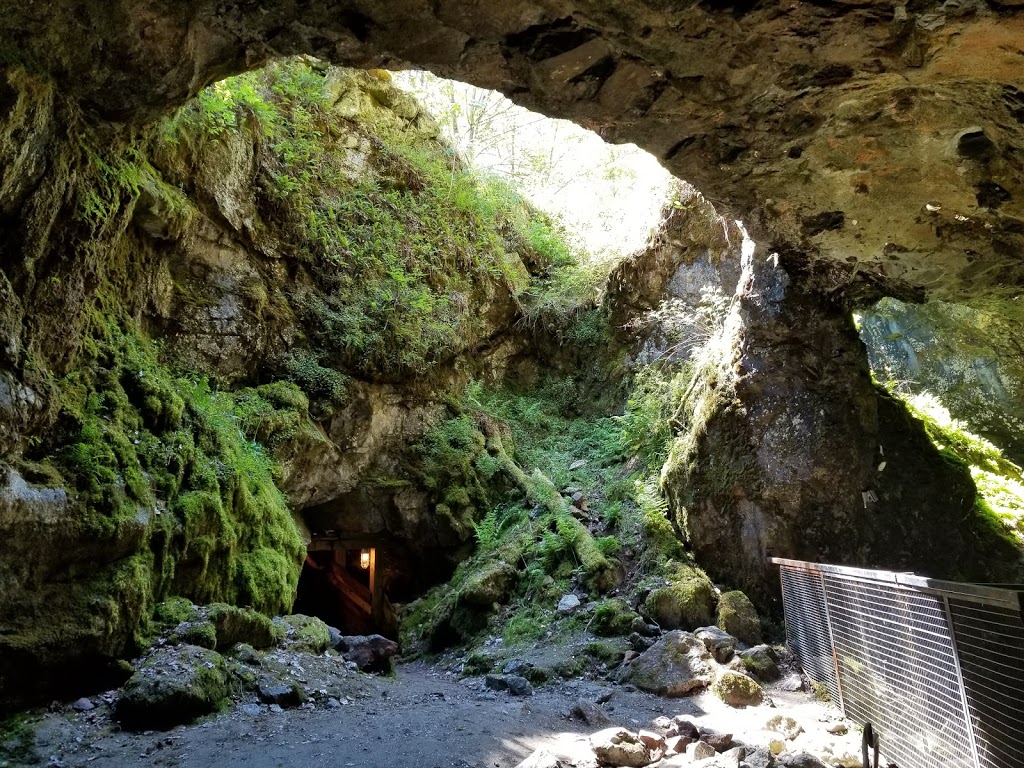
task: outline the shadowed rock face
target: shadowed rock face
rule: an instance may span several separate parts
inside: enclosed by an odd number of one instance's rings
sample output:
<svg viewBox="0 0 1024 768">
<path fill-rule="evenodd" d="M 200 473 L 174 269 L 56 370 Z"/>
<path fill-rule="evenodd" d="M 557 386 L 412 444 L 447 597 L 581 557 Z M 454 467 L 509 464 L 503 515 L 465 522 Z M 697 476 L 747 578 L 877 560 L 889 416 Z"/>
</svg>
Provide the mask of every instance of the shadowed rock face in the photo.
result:
<svg viewBox="0 0 1024 768">
<path fill-rule="evenodd" d="M 861 283 L 907 299 L 924 295 L 960 301 L 1016 296 L 1024 282 L 1024 75 L 1019 42 L 1024 36 L 1024 13 L 1018 0 L 917 2 L 902 6 L 859 2 L 722 4 L 653 0 L 479 3 L 474 0 L 443 0 L 437 3 L 389 2 L 161 3 L 133 0 L 28 4 L 0 2 L 0 60 L 52 75 L 61 89 L 107 119 L 148 121 L 216 79 L 258 65 L 276 56 L 306 53 L 341 64 L 366 67 L 419 67 L 502 91 L 526 106 L 589 126 L 611 141 L 638 143 L 712 199 L 749 221 L 753 237 L 789 255 L 797 252 L 828 260 L 823 286 L 862 299 Z"/>
</svg>

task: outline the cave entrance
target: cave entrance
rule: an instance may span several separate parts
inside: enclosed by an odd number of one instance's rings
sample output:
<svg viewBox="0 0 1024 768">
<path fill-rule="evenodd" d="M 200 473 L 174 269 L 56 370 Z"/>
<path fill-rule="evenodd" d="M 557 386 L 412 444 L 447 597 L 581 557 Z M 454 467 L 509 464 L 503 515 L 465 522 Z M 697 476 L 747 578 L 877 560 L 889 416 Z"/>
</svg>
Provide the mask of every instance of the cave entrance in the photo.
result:
<svg viewBox="0 0 1024 768">
<path fill-rule="evenodd" d="M 314 616 L 337 628 L 345 635 L 363 635 L 377 633 L 394 637 L 393 621 L 389 621 L 380 569 L 377 542 L 362 540 L 345 540 L 316 536 L 307 548 L 307 556 L 300 577 L 294 612 Z"/>
</svg>

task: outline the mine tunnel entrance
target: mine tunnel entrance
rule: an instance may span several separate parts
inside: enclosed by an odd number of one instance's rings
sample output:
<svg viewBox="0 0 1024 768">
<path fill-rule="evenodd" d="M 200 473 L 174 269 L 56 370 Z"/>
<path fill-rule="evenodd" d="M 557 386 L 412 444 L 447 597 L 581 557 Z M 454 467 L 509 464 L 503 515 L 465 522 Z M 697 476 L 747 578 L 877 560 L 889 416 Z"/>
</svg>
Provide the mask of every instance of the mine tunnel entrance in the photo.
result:
<svg viewBox="0 0 1024 768">
<path fill-rule="evenodd" d="M 345 635 L 361 635 L 377 633 L 393 638 L 397 637 L 397 626 L 384 589 L 383 559 L 384 553 L 380 542 L 365 540 L 344 540 L 326 536 L 315 536 L 308 547 L 307 555 L 300 577 L 294 612 L 318 617 L 329 625 L 337 628 Z"/>
</svg>

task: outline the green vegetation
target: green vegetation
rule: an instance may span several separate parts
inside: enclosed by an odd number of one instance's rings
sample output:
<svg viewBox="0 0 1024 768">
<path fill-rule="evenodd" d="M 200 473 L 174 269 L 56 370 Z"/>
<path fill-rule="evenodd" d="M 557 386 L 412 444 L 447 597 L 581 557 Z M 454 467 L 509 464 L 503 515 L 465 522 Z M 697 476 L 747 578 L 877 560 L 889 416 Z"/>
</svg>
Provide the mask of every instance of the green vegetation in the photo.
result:
<svg viewBox="0 0 1024 768">
<path fill-rule="evenodd" d="M 981 518 L 998 521 L 1000 525 L 1013 531 L 1018 542 L 1024 545 L 1024 469 L 1005 458 L 1000 450 L 990 442 L 968 430 L 966 425 L 952 418 L 949 412 L 936 397 L 927 392 L 917 395 L 903 395 L 897 392 L 910 410 L 924 425 L 928 436 L 948 460 L 966 466 L 979 490 L 976 508 Z"/>
<path fill-rule="evenodd" d="M 141 554 L 132 560 L 135 568 L 116 577 L 135 587 L 146 606 L 168 594 L 188 596 L 197 601 L 229 600 L 272 613 L 290 606 L 297 582 L 302 544 L 286 504 L 274 481 L 274 466 L 266 447 L 250 438 L 262 438 L 269 447 L 307 420 L 304 396 L 292 385 L 282 383 L 231 394 L 214 390 L 206 379 L 178 376 L 160 363 L 155 349 L 130 322 L 96 314 L 81 364 L 60 383 L 63 445 L 52 459 L 78 494 L 82 510 L 82 534 L 91 538 L 127 541 L 147 540 L 154 555 Z M 174 610 L 168 606 L 159 618 L 168 620 Z"/>
<path fill-rule="evenodd" d="M 298 354 L 292 362 L 295 378 L 312 397 L 338 397 L 345 383 L 327 372 L 343 366 L 355 372 L 392 378 L 428 370 L 486 330 L 479 306 L 498 301 L 517 302 L 530 281 L 523 261 L 540 267 L 566 261 L 566 250 L 559 232 L 506 185 L 474 176 L 428 134 L 378 115 L 361 94 L 365 91 L 384 101 L 409 99 L 374 75 L 311 67 L 306 62 L 289 61 L 224 81 L 205 90 L 163 126 L 164 141 L 171 146 L 222 140 L 243 129 L 256 137 L 260 155 L 261 213 L 266 224 L 280 233 L 290 255 L 307 268 L 314 282 L 296 288 L 291 299 L 317 353 Z M 353 99 L 360 103 L 360 120 L 352 122 L 331 111 L 335 103 L 347 104 Z M 373 162 L 363 167 L 362 154 L 372 155 Z"/>
</svg>

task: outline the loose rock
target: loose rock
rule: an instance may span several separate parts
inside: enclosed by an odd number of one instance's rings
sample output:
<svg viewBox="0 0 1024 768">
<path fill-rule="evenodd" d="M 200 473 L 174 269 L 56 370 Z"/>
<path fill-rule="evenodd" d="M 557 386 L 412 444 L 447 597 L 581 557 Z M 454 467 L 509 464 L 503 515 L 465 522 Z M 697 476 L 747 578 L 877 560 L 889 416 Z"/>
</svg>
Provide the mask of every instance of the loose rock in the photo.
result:
<svg viewBox="0 0 1024 768">
<path fill-rule="evenodd" d="M 703 627 L 696 630 L 694 634 L 703 642 L 709 652 L 721 663 L 726 663 L 733 657 L 736 645 L 737 639 L 726 632 L 717 627 Z"/>
<path fill-rule="evenodd" d="M 599 705 L 593 702 L 581 699 L 574 704 L 570 712 L 570 716 L 578 718 L 593 727 L 603 728 L 611 724 L 611 719 L 603 708 Z"/>
<path fill-rule="evenodd" d="M 621 683 L 630 683 L 645 691 L 667 696 L 684 696 L 710 684 L 712 677 L 711 658 L 703 643 L 690 633 L 677 630 L 665 634 L 650 648 L 628 663 L 621 666 L 615 678 Z"/>
<path fill-rule="evenodd" d="M 613 766 L 622 766 L 626 768 L 640 768 L 650 763 L 651 759 L 650 751 L 637 735 L 623 728 L 612 727 L 599 732 L 590 737 L 593 750 L 599 761 L 605 764 Z"/>
<path fill-rule="evenodd" d="M 714 683 L 712 689 L 726 704 L 736 707 L 741 707 L 757 705 L 762 703 L 765 697 L 763 689 L 753 679 L 736 672 L 727 670 L 722 672 Z"/>
<path fill-rule="evenodd" d="M 571 615 L 577 611 L 581 605 L 580 599 L 574 594 L 569 593 L 563 596 L 559 601 L 556 609 L 559 614 L 566 615 Z"/>
<path fill-rule="evenodd" d="M 125 727 L 133 729 L 166 729 L 214 711 L 227 694 L 226 678 L 223 659 L 216 651 L 189 645 L 164 647 L 144 662 L 142 666 L 123 687 L 118 697 L 115 712 L 117 717 Z"/>
<path fill-rule="evenodd" d="M 392 659 L 398 652 L 398 644 L 394 641 L 377 634 L 366 636 L 345 636 L 341 638 L 337 645 L 346 661 L 354 662 L 360 670 L 372 672 L 390 672 L 392 667 Z"/>
</svg>

